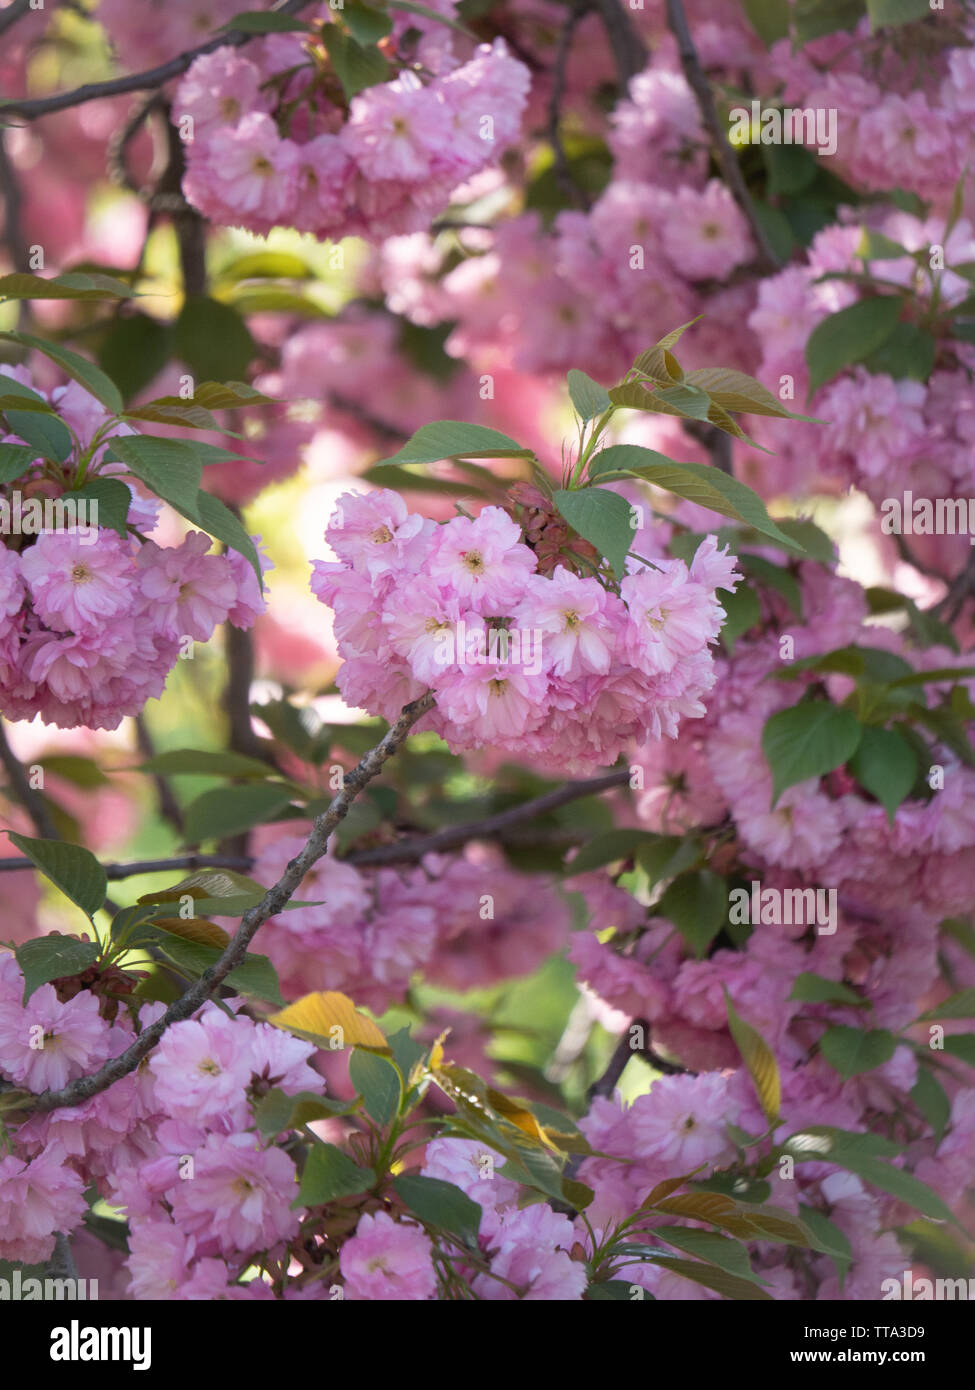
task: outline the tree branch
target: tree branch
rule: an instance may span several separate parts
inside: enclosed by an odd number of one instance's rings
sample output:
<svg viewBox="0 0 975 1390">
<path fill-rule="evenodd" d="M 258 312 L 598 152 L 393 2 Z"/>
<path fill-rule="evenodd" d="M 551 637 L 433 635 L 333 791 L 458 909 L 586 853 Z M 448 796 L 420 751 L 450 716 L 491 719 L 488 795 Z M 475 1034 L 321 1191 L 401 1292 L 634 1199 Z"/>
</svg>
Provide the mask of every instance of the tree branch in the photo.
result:
<svg viewBox="0 0 975 1390">
<path fill-rule="evenodd" d="M 4 10 L 0 11 L 0 36 L 30 10 L 30 0 L 12 0 L 11 4 Z"/>
<path fill-rule="evenodd" d="M 554 61 L 547 117 L 547 136 L 553 151 L 555 176 L 560 189 L 574 207 L 586 208 L 588 200 L 573 178 L 560 131 L 560 112 L 565 90 L 566 78 L 566 69 L 575 31 L 582 17 L 590 8 L 592 0 L 572 0 L 559 36 Z"/>
<path fill-rule="evenodd" d="M 152 776 L 156 791 L 160 813 L 174 828 L 182 836 L 184 821 L 182 810 L 167 779 L 155 772 Z M 144 715 L 140 714 L 134 719 L 138 751 L 145 759 L 150 760 L 155 756 L 155 746 L 145 721 Z"/>
<path fill-rule="evenodd" d="M 14 797 L 28 814 L 38 835 L 44 839 L 61 839 L 43 797 L 32 787 L 23 766 L 8 743 L 4 726 L 0 721 L 0 761 L 7 775 Z M 23 860 L 23 867 L 33 867 L 28 860 Z"/>
<path fill-rule="evenodd" d="M 584 781 L 570 782 L 559 788 L 480 821 L 451 826 L 428 835 L 404 840 L 397 843 L 354 852 L 344 857 L 344 862 L 360 867 L 419 861 L 424 855 L 454 849 L 476 839 L 497 839 L 510 829 L 547 812 L 579 799 L 625 785 L 629 782 L 629 768 Z"/>
<path fill-rule="evenodd" d="M 124 95 L 157 87 L 185 72 L 196 58 L 225 46 L 236 47 L 242 46 L 259 35 L 240 31 L 229 31 L 152 69 L 97 83 L 85 84 L 69 91 L 40 98 L 21 100 L 16 99 L 0 102 L 0 115 L 14 114 L 30 120 L 95 100 Z M 311 0 L 286 0 L 274 13 L 290 16 L 307 7 Z"/>
<path fill-rule="evenodd" d="M 331 833 L 347 814 L 357 795 L 377 774 L 405 740 L 411 728 L 434 704 L 434 695 L 430 692 L 404 707 L 401 715 L 375 747 L 366 753 L 354 769 L 345 775 L 343 789 L 334 797 L 327 810 L 317 817 L 304 849 L 289 864 L 278 882 L 266 892 L 263 900 L 244 915 L 236 933 L 217 962 L 203 973 L 167 1010 L 159 1020 L 145 1029 L 125 1052 L 105 1063 L 95 1074 L 78 1078 L 63 1088 L 25 1099 L 24 1108 L 47 1112 L 60 1108 L 75 1106 L 110 1087 L 115 1081 L 132 1072 L 153 1048 L 171 1024 L 190 1018 L 245 958 L 250 943 L 263 923 L 283 909 L 313 865 L 325 854 Z"/>
<path fill-rule="evenodd" d="M 726 184 L 747 221 L 758 251 L 758 259 L 765 273 L 774 273 L 782 268 L 782 263 L 776 255 L 758 218 L 755 206 L 744 180 L 738 160 L 718 113 L 709 81 L 703 69 L 689 29 L 682 0 L 666 0 L 668 25 L 677 42 L 683 73 L 695 96 L 704 126 L 708 132 Z"/>
<path fill-rule="evenodd" d="M 648 59 L 647 49 L 619 0 L 593 0 L 600 13 L 614 59 L 623 92 L 627 90 L 629 81 L 646 66 Z"/>
</svg>

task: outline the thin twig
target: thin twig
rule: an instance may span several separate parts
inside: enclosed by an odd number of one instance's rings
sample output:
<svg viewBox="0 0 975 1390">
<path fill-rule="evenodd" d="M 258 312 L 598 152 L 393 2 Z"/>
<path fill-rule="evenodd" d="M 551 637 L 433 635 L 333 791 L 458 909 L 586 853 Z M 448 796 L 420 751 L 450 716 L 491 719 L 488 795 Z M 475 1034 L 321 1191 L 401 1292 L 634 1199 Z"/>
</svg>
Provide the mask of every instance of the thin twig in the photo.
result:
<svg viewBox="0 0 975 1390">
<path fill-rule="evenodd" d="M 38 835 L 44 839 L 60 839 L 59 835 L 44 799 L 31 784 L 23 766 L 10 747 L 2 722 L 0 722 L 0 761 L 7 775 L 14 798 L 28 814 Z M 28 861 L 24 861 L 25 865 L 30 866 Z"/>
<path fill-rule="evenodd" d="M 393 844 L 351 852 L 342 861 L 360 867 L 417 862 L 427 854 L 455 849 L 475 840 L 506 840 L 510 832 L 552 810 L 574 801 L 625 785 L 629 779 L 629 770 L 621 770 L 599 778 L 571 783 L 490 817 L 456 825 L 428 835 L 404 839 Z M 111 882 L 149 873 L 222 867 L 245 871 L 253 867 L 254 859 L 251 855 L 216 854 L 211 855 L 191 854 L 155 859 L 103 865 L 107 876 Z M 0 873 L 32 868 L 29 862 L 18 858 L 0 858 Z M 521 831 L 511 842 L 518 847 L 530 843 Z M 547 838 L 543 841 L 536 838 L 532 843 L 552 843 Z"/>
<path fill-rule="evenodd" d="M 685 420 L 682 423 L 686 433 L 707 449 L 713 465 L 729 475 L 733 475 L 732 437 L 728 433 L 703 421 Z"/>
<path fill-rule="evenodd" d="M 16 99 L 0 102 L 0 115 L 17 115 L 29 120 L 89 102 L 156 88 L 184 73 L 197 58 L 225 46 L 235 47 L 242 46 L 259 35 L 240 31 L 228 31 L 191 50 L 185 52 L 157 67 L 137 73 L 96 83 L 85 84 L 69 91 L 40 98 L 20 100 Z M 288 0 L 273 13 L 291 15 L 308 6 L 311 0 Z"/>
<path fill-rule="evenodd" d="M 404 840 L 397 843 L 354 852 L 346 856 L 344 861 L 360 867 L 415 862 L 427 854 L 455 849 L 475 839 L 496 839 L 512 828 L 573 801 L 627 784 L 630 777 L 629 769 L 623 769 L 598 778 L 568 783 L 562 787 L 478 822 L 450 826 L 428 835 Z"/>
<path fill-rule="evenodd" d="M 646 67 L 649 57 L 646 47 L 634 27 L 620 0 L 594 0 L 599 10 L 613 56 L 622 89 L 626 92 L 630 80 Z"/>
<path fill-rule="evenodd" d="M 359 792 L 378 774 L 388 759 L 399 749 L 413 727 L 434 705 L 434 696 L 430 692 L 404 707 L 401 715 L 375 747 L 366 753 L 354 769 L 345 775 L 343 789 L 334 797 L 327 810 L 316 819 L 303 851 L 290 861 L 282 877 L 242 919 L 238 929 L 218 961 L 208 969 L 166 1011 L 162 1017 L 143 1031 L 126 1051 L 105 1063 L 96 1073 L 71 1081 L 66 1087 L 27 1098 L 24 1108 L 47 1112 L 60 1108 L 75 1106 L 101 1092 L 132 1071 L 153 1048 L 171 1024 L 190 1018 L 245 958 L 249 945 L 261 926 L 283 909 L 314 864 L 325 854 L 332 831 L 344 819 Z"/>
<path fill-rule="evenodd" d="M 0 36 L 27 13 L 31 7 L 30 0 L 14 0 L 7 8 L 0 12 Z"/>
<path fill-rule="evenodd" d="M 710 84 L 702 66 L 690 32 L 682 0 L 666 0 L 668 25 L 677 42 L 683 73 L 695 96 L 702 120 L 709 134 L 726 184 L 747 221 L 758 251 L 758 259 L 766 273 L 773 273 L 782 268 L 782 263 L 771 246 L 743 177 L 738 159 L 719 116 Z"/>
<path fill-rule="evenodd" d="M 170 784 L 166 778 L 157 773 L 153 773 L 152 778 L 156 791 L 160 813 L 176 830 L 181 836 L 184 828 L 184 819 L 182 810 Z M 156 752 L 153 740 L 147 726 L 143 715 L 139 714 L 135 719 L 136 736 L 138 749 L 143 758 L 150 760 L 154 757 Z"/>
<path fill-rule="evenodd" d="M 564 97 L 566 81 L 566 70 L 575 31 L 582 17 L 589 10 L 592 0 L 572 0 L 560 33 L 555 53 L 548 107 L 547 130 L 548 139 L 553 151 L 555 176 L 560 189 L 573 206 L 584 209 L 588 202 L 583 191 L 573 178 L 560 130 L 561 106 Z"/>
</svg>

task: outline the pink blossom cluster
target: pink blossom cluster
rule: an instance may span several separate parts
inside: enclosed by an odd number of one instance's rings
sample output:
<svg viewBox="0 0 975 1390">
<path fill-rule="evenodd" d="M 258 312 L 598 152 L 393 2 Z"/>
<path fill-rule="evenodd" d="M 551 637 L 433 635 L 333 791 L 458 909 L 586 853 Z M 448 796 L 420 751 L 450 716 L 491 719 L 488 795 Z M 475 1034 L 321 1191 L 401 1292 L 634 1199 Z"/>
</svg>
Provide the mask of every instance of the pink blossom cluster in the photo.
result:
<svg viewBox="0 0 975 1390">
<path fill-rule="evenodd" d="M 336 681 L 347 703 L 394 719 L 404 704 L 432 688 L 437 706 L 419 727 L 434 728 L 453 750 L 492 747 L 515 753 L 542 768 L 579 771 L 611 764 L 631 741 L 675 737 L 681 719 L 703 715 L 702 697 L 714 682 L 710 648 L 725 617 L 715 591 L 735 587 L 734 560 L 709 537 L 689 567 L 679 560 L 659 559 L 652 567 L 632 558 L 617 593 L 596 577 L 583 577 L 559 564 L 550 576 L 537 573 L 536 556 L 516 522 L 502 507 L 486 506 L 477 518 L 459 517 L 441 525 L 409 512 L 398 493 L 343 494 L 325 534 L 339 560 L 314 562 L 313 592 L 334 610 L 339 653 L 345 659 Z"/>
<path fill-rule="evenodd" d="M 640 824 L 658 833 L 707 836 L 730 823 L 733 839 L 720 850 L 720 871 L 747 888 L 832 890 L 838 908 L 831 930 L 764 910 L 741 944 L 722 938 L 699 960 L 667 922 L 602 873 L 573 879 L 588 904 L 588 929 L 574 936 L 569 953 L 608 1027 L 618 1031 L 634 1019 L 648 1020 L 651 1046 L 694 1074 L 664 1077 L 629 1108 L 598 1099 L 581 1128 L 601 1153 L 636 1156 L 636 1165 L 622 1168 L 605 1159 L 587 1159 L 579 1175 L 598 1191 L 590 1219 L 610 1223 L 638 1205 L 655 1183 L 704 1163 L 720 1167 L 735 1162 L 728 1122 L 757 1135 L 765 1126 L 727 1025 L 725 990 L 740 1016 L 757 1028 L 776 1056 L 782 1077 L 784 1134 L 818 1123 L 861 1132 L 910 1110 L 919 1061 L 903 1040 L 887 1062 L 846 1080 L 816 1049 L 824 1024 L 900 1032 L 946 992 L 975 984 L 975 960 L 938 930 L 943 918 L 969 911 L 975 886 L 975 774 L 943 745 L 930 754 L 944 770 L 944 785 L 928 799 L 907 798 L 889 820 L 882 806 L 843 771 L 790 787 L 772 807 L 772 784 L 760 743 L 768 716 L 795 703 L 810 680 L 825 679 L 832 698 L 843 699 L 852 686 L 849 676 L 807 677 L 785 683 L 771 678 L 783 669 L 778 637 L 785 630 L 795 638 L 796 659 L 850 644 L 898 654 L 920 670 L 954 666 L 963 660 L 944 648 L 913 652 L 889 629 L 869 625 L 862 590 L 814 563 L 799 567 L 805 618 L 800 626 L 778 596 L 763 597 L 764 633 L 738 641 L 733 656 L 724 657 L 707 714 L 688 739 L 650 746 L 639 760 L 644 784 L 636 805 Z M 818 1297 L 875 1298 L 882 1278 L 901 1275 L 905 1258 L 894 1236 L 877 1234 L 898 1223 L 898 1204 L 829 1165 L 797 1167 L 795 1181 L 772 1181 L 771 1202 L 796 1212 L 799 1200 L 827 1214 L 850 1239 L 855 1261 L 842 1293 L 829 1260 L 817 1262 Z M 969 1179 L 973 1131 L 969 1087 L 956 1074 L 939 1073 L 952 1104 L 945 1138 L 916 1138 L 906 1146 L 907 1166 L 952 1204 Z M 862 1002 L 800 1002 L 792 993 L 801 974 L 812 974 L 855 993 Z M 809 1298 L 778 1252 L 760 1258 L 762 1277 L 773 1276 L 774 1298 Z M 661 1297 L 689 1296 L 655 1270 L 628 1272 Z"/>
<path fill-rule="evenodd" d="M 156 501 L 139 495 L 130 482 L 129 522 L 139 535 L 81 524 L 24 536 L 12 525 L 0 549 L 0 707 L 8 719 L 41 719 L 61 727 L 116 728 L 125 716 L 138 714 L 149 698 L 159 698 L 169 674 L 188 642 L 206 642 L 221 622 L 248 628 L 265 605 L 252 567 L 240 553 L 212 554 L 210 536 L 191 530 L 178 546 L 162 547 L 140 533 L 154 530 L 160 509 Z M 109 416 L 94 398 L 74 382 L 53 392 L 50 398 L 84 450 Z M 33 495 L 42 502 L 63 492 L 43 480 L 40 461 L 21 478 L 2 489 L 12 512 Z M 121 466 L 103 462 L 111 432 L 93 454 L 89 476 L 113 477 Z M 7 368 L 5 374 L 27 385 L 30 375 L 20 368 Z M 123 424 L 114 433 L 133 433 Z M 3 442 L 21 442 L 11 434 Z"/>
<path fill-rule="evenodd" d="M 308 874 L 296 897 L 316 905 L 290 910 L 272 919 L 262 931 L 263 947 L 277 969 L 285 997 L 297 997 L 313 989 L 340 990 L 378 1012 L 403 999 L 415 974 L 444 988 L 465 991 L 531 973 L 567 941 L 569 925 L 566 903 L 538 877 L 530 879 L 509 867 L 500 852 L 486 845 L 471 845 L 459 856 L 427 855 L 418 867 L 363 870 L 330 856 L 320 859 Z M 275 882 L 306 840 L 305 834 L 288 834 L 272 840 L 260 853 L 254 868 L 260 882 Z"/>
<path fill-rule="evenodd" d="M 196 208 L 215 223 L 240 226 L 261 234 L 280 224 L 335 240 L 352 234 L 377 239 L 425 228 L 456 188 L 493 164 L 518 135 L 530 80 L 527 68 L 509 55 L 502 40 L 480 46 L 465 63 L 454 59 L 449 44 L 441 47 L 439 69 L 424 82 L 406 66 L 392 81 L 366 88 L 349 101 L 347 116 L 318 80 L 319 72 L 299 35 L 276 35 L 249 46 L 246 54 L 226 46 L 196 59 L 178 86 L 173 103 L 174 119 L 192 122 L 183 192 Z"/>
</svg>

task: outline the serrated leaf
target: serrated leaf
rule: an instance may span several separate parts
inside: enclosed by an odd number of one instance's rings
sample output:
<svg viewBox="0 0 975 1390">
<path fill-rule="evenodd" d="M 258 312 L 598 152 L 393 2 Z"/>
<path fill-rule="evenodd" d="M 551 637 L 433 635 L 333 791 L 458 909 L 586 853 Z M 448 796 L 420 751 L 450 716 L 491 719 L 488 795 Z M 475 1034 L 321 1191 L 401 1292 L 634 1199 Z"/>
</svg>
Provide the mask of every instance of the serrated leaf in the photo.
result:
<svg viewBox="0 0 975 1390">
<path fill-rule="evenodd" d="M 173 326 L 174 352 L 190 369 L 193 375 L 205 383 L 237 381 L 244 376 L 256 350 L 256 344 L 241 315 L 231 306 L 206 296 L 188 296 Z M 205 400 L 196 400 L 197 404 L 211 409 Z"/>
<path fill-rule="evenodd" d="M 698 387 L 707 393 L 709 397 L 726 411 L 794 419 L 809 422 L 817 422 L 811 417 L 796 414 L 787 409 L 772 393 L 754 378 L 742 372 L 726 368 L 705 368 L 686 373 L 685 382 Z"/>
<path fill-rule="evenodd" d="M 155 495 L 168 502 L 184 514 L 189 513 L 191 519 L 196 519 L 197 498 L 200 491 L 201 465 L 191 444 L 185 441 L 145 435 L 116 436 L 111 440 L 113 452 L 132 474 L 141 480 Z"/>
<path fill-rule="evenodd" d="M 588 487 L 575 490 L 556 490 L 552 497 L 557 510 L 577 533 L 592 544 L 609 562 L 617 578 L 622 578 L 625 573 L 625 563 L 634 534 L 632 522 L 633 512 L 629 503 L 619 495 L 597 487 Z"/>
<path fill-rule="evenodd" d="M 351 1113 L 356 1107 L 357 1101 L 334 1100 L 311 1092 L 288 1093 L 275 1087 L 261 1098 L 254 1107 L 253 1116 L 259 1132 L 265 1140 L 273 1138 L 291 1129 L 296 1129 L 318 1120 L 331 1118 Z"/>
<path fill-rule="evenodd" d="M 85 942 L 75 937 L 50 935 L 30 939 L 16 948 L 15 956 L 24 976 L 24 988 L 22 1003 L 26 1004 L 36 989 L 52 980 L 77 974 L 91 966 L 100 955 L 101 948 L 98 942 Z"/>
<path fill-rule="evenodd" d="M 322 41 L 327 49 L 333 70 L 350 102 L 358 93 L 387 79 L 390 73 L 390 65 L 375 46 L 364 46 L 334 24 L 324 26 L 321 32 Z"/>
<path fill-rule="evenodd" d="M 347 1047 L 369 1047 L 382 1050 L 387 1046 L 385 1035 L 373 1021 L 358 1010 L 351 999 L 339 992 L 315 992 L 306 995 L 266 1020 L 276 1026 L 314 1041 L 322 1048 L 338 1050 Z"/>
<path fill-rule="evenodd" d="M 94 855 L 84 847 L 57 840 L 36 839 L 8 831 L 10 841 L 66 896 L 91 918 L 103 906 L 107 889 L 107 877 L 104 869 Z"/>
<path fill-rule="evenodd" d="M 727 1298 L 736 1301 L 772 1301 L 771 1296 L 755 1282 L 740 1278 L 721 1269 L 716 1266 L 677 1258 L 658 1256 L 651 1262 L 713 1290 Z"/>
<path fill-rule="evenodd" d="M 918 1022 L 944 1018 L 952 1019 L 965 1018 L 975 1018 L 975 988 L 968 988 L 951 995 L 939 1004 L 919 1015 Z"/>
<path fill-rule="evenodd" d="M 830 1256 L 837 1271 L 841 1287 L 852 1260 L 852 1249 L 848 1238 L 841 1229 L 815 1208 L 800 1203 L 799 1211 L 804 1223 L 809 1229 L 813 1237 L 815 1249 Z"/>
<path fill-rule="evenodd" d="M 809 393 L 810 397 L 846 367 L 859 362 L 878 349 L 894 330 L 902 310 L 902 300 L 891 295 L 863 299 L 829 316 L 816 326 L 806 343 L 805 354 L 809 372 Z"/>
<path fill-rule="evenodd" d="M 82 273 L 72 272 L 47 278 L 24 272 L 18 272 L 0 276 L 0 298 L 18 300 L 52 299 L 57 300 L 91 300 L 124 299 L 133 297 L 134 291 L 127 285 L 111 276 L 97 273 Z"/>
<path fill-rule="evenodd" d="M 759 1032 L 738 1015 L 725 987 L 724 992 L 730 1032 L 752 1079 L 755 1090 L 765 1115 L 771 1125 L 777 1122 L 781 1105 L 781 1083 L 778 1066 L 771 1050 Z"/>
<path fill-rule="evenodd" d="M 853 1133 L 826 1126 L 812 1126 L 787 1139 L 784 1148 L 798 1161 L 814 1161 L 831 1163 L 854 1173 L 868 1183 L 912 1206 L 930 1218 L 958 1224 L 953 1214 L 944 1201 L 925 1184 L 911 1174 L 884 1161 L 878 1154 L 894 1155 L 900 1147 L 875 1135 Z"/>
<path fill-rule="evenodd" d="M 392 1186 L 407 1208 L 425 1224 L 436 1230 L 446 1231 L 455 1236 L 472 1249 L 477 1249 L 482 1208 L 462 1190 L 451 1183 L 439 1179 L 418 1175 L 408 1174 L 393 1178 Z"/>
<path fill-rule="evenodd" d="M 123 400 L 117 387 L 99 367 L 66 347 L 19 331 L 8 330 L 0 333 L 0 338 L 31 348 L 42 353 L 53 361 L 72 378 L 82 385 L 115 415 L 123 409 Z"/>
<path fill-rule="evenodd" d="M 864 788 L 877 798 L 886 811 L 890 825 L 894 824 L 896 809 L 910 793 L 918 774 L 918 762 L 916 752 L 896 730 L 876 727 L 865 727 L 856 751 L 849 764 L 850 770 Z"/>
<path fill-rule="evenodd" d="M 244 832 L 257 825 L 271 820 L 291 802 L 292 795 L 288 788 L 273 782 L 255 783 L 238 786 L 212 789 L 203 793 L 191 802 L 185 812 L 185 833 L 188 843 L 198 844 L 207 839 L 220 839 Z"/>
<path fill-rule="evenodd" d="M 24 445 L 12 443 L 2 443 L 0 447 L 0 484 L 5 484 L 20 478 L 32 464 L 36 456 L 34 448 Z"/>
<path fill-rule="evenodd" d="M 822 700 L 805 702 L 774 714 L 766 721 L 762 735 L 762 749 L 773 777 L 773 808 L 784 791 L 794 785 L 820 777 L 849 761 L 859 744 L 864 729 L 850 710 Z"/>
<path fill-rule="evenodd" d="M 727 885 L 723 878 L 709 870 L 701 869 L 681 874 L 671 882 L 655 906 L 654 913 L 672 922 L 682 936 L 693 948 L 699 959 L 703 957 L 708 946 L 721 929 L 727 918 Z"/>
<path fill-rule="evenodd" d="M 577 413 L 582 421 L 587 421 L 609 409 L 611 402 L 607 390 L 581 370 L 571 368 L 566 375 L 570 397 Z"/>
<path fill-rule="evenodd" d="M 701 1230 L 697 1228 L 664 1225 L 653 1227 L 653 1237 L 712 1264 L 739 1278 L 762 1282 L 752 1269 L 747 1250 L 740 1242 L 715 1232 Z"/>
<path fill-rule="evenodd" d="M 382 1057 L 369 1052 L 356 1049 L 352 1054 L 349 1064 L 349 1077 L 358 1094 L 362 1096 L 365 1110 L 380 1127 L 386 1127 L 397 1114 L 403 1098 L 402 1080 L 396 1068 Z"/>
<path fill-rule="evenodd" d="M 947 1129 L 951 1112 L 951 1102 L 944 1089 L 928 1067 L 919 1067 L 918 1078 L 910 1093 L 911 1100 L 926 1119 L 939 1143 Z"/>
<path fill-rule="evenodd" d="M 152 943 L 191 978 L 199 978 L 208 969 L 219 961 L 223 953 L 222 947 L 191 939 L 192 933 L 182 930 L 193 923 L 177 922 L 178 930 L 162 921 L 155 921 L 150 928 Z M 278 977 L 273 965 L 266 956 L 249 951 L 239 966 L 235 967 L 225 979 L 225 984 L 243 995 L 257 998 L 278 1006 L 283 1004 Z"/>
<path fill-rule="evenodd" d="M 897 1046 L 897 1038 L 885 1029 L 867 1030 L 838 1025 L 827 1028 L 820 1039 L 819 1046 L 821 1054 L 845 1080 L 870 1071 L 890 1060 Z"/>
<path fill-rule="evenodd" d="M 449 420 L 443 420 L 422 427 L 414 433 L 404 446 L 395 454 L 378 461 L 374 466 L 422 464 L 438 462 L 454 458 L 498 458 L 530 456 L 531 450 L 524 448 L 508 436 L 487 427 Z"/>
<path fill-rule="evenodd" d="M 196 515 L 202 528 L 210 535 L 244 556 L 252 566 L 262 592 L 264 586 L 260 558 L 253 540 L 235 514 L 218 498 L 200 489 L 196 499 Z"/>
<path fill-rule="evenodd" d="M 124 538 L 128 537 L 127 524 L 128 513 L 132 500 L 132 494 L 128 486 L 120 480 L 108 477 L 94 477 L 80 489 L 64 494 L 64 501 L 87 501 L 90 523 L 115 531 Z M 96 506 L 92 515 L 92 503 Z"/>
<path fill-rule="evenodd" d="M 815 1003 L 828 1002 L 861 1007 L 869 1006 L 870 1002 L 859 995 L 844 982 L 831 980 L 812 972 L 801 972 L 796 978 L 789 996 L 790 1000 Z"/>
<path fill-rule="evenodd" d="M 316 1143 L 309 1150 L 301 1177 L 298 1196 L 292 1204 L 292 1208 L 321 1206 L 346 1197 L 367 1192 L 376 1184 L 376 1176 L 372 1170 L 359 1166 L 344 1152 L 331 1143 Z"/>
<path fill-rule="evenodd" d="M 582 847 L 566 867 L 565 874 L 567 878 L 621 859 L 629 858 L 640 844 L 658 839 L 653 833 L 637 829 L 622 828 L 612 830 L 598 836 Z"/>
<path fill-rule="evenodd" d="M 392 20 L 385 12 L 359 0 L 347 0 L 340 12 L 343 22 L 356 41 L 365 46 L 376 44 L 392 31 Z"/>
<path fill-rule="evenodd" d="M 595 481 L 605 474 L 618 473 L 635 476 L 693 502 L 748 525 L 792 553 L 804 554 L 802 547 L 772 521 L 758 495 L 745 485 L 711 465 L 679 463 L 636 445 L 612 445 L 596 454 L 590 464 L 589 477 Z"/>
<path fill-rule="evenodd" d="M 871 33 L 880 28 L 898 26 L 925 18 L 932 13 L 930 0 L 866 0 L 866 5 L 871 24 Z"/>
</svg>

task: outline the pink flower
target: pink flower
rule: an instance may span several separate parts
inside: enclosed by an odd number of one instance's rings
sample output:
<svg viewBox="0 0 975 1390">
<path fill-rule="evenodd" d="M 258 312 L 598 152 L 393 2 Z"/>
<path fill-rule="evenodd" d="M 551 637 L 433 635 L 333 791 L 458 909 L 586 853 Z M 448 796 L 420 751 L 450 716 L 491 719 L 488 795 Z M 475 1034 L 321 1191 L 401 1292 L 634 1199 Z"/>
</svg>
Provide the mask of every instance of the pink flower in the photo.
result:
<svg viewBox="0 0 975 1390">
<path fill-rule="evenodd" d="M 0 1002 L 0 1072 L 37 1094 L 48 1089 L 60 1090 L 71 1080 L 96 1067 L 109 1056 L 110 1027 L 99 1013 L 99 999 L 84 990 L 65 1003 L 60 1002 L 52 985 L 44 984 L 33 992 L 25 1007 L 15 1002 Z"/>
<path fill-rule="evenodd" d="M 47 1261 L 53 1252 L 56 1232 L 69 1233 L 81 1222 L 88 1209 L 83 1194 L 85 1184 L 77 1173 L 65 1164 L 63 1151 L 53 1145 L 27 1164 L 13 1155 L 0 1159 L 0 1259 L 31 1265 Z"/>
<path fill-rule="evenodd" d="M 468 601 L 482 615 L 502 616 L 518 601 L 524 591 L 528 575 L 537 568 L 534 553 L 521 542 L 521 529 L 500 507 L 485 507 L 475 521 L 462 517 L 455 518 L 440 529 L 437 546 L 429 561 L 429 574 L 449 591 Z"/>
<path fill-rule="evenodd" d="M 130 607 L 133 584 L 132 564 L 128 546 L 115 532 L 99 530 L 93 542 L 78 531 L 43 532 L 21 555 L 21 567 L 35 610 L 51 628 L 64 632 L 83 632 L 98 628 Z"/>
<path fill-rule="evenodd" d="M 435 1298 L 437 1285 L 430 1240 L 419 1226 L 405 1221 L 398 1222 L 381 1210 L 375 1214 L 363 1214 L 352 1237 L 343 1244 L 340 1253 L 340 1266 L 347 1298 L 358 1301 L 423 1301 Z"/>
<path fill-rule="evenodd" d="M 663 247 L 674 269 L 689 280 L 722 279 L 734 268 L 747 262 L 753 253 L 753 245 L 744 217 L 724 183 L 713 178 L 701 193 L 688 186 L 680 187 L 674 195 L 661 229 Z"/>
<path fill-rule="evenodd" d="M 639 1154 L 655 1157 L 665 1163 L 671 1175 L 687 1174 L 702 1164 L 717 1165 L 721 1159 L 733 1157 L 734 1146 L 727 1136 L 726 1125 L 737 1118 L 738 1110 L 729 1093 L 729 1084 L 726 1078 L 716 1073 L 706 1073 L 699 1076 L 664 1076 L 654 1082 L 649 1093 L 638 1097 L 627 1112 L 628 1124 Z"/>
<path fill-rule="evenodd" d="M 153 604 L 155 622 L 172 638 L 188 637 L 201 641 L 207 641 L 217 625 L 226 620 L 237 598 L 233 576 L 225 557 L 207 554 L 211 545 L 210 537 L 200 532 L 189 532 L 181 546 L 163 549 L 150 541 L 141 546 L 137 563 L 142 571 L 141 585 L 143 596 Z"/>
<path fill-rule="evenodd" d="M 394 82 L 371 87 L 352 99 L 349 119 L 340 137 L 346 150 L 369 180 L 395 179 L 418 182 L 428 176 L 435 152 L 449 142 L 449 129 L 445 109 L 430 89 L 421 87 L 413 76 L 405 73 Z"/>
<path fill-rule="evenodd" d="M 627 651 L 633 664 L 650 675 L 672 671 L 680 659 L 691 656 L 716 637 L 720 627 L 720 610 L 703 587 L 691 580 L 684 562 L 674 561 L 669 567 L 628 576 L 621 582 L 620 591 L 631 619 L 626 631 Z"/>
<path fill-rule="evenodd" d="M 296 1234 L 299 1219 L 289 1204 L 298 1195 L 294 1164 L 282 1150 L 272 1147 L 262 1150 L 252 1133 L 238 1133 L 225 1136 L 211 1133 L 193 1155 L 193 1172 L 168 1190 L 177 1224 L 196 1237 L 202 1254 L 222 1254 L 228 1258 L 272 1247 Z"/>
<path fill-rule="evenodd" d="M 251 1068 L 246 1051 L 246 1021 L 239 1024 L 215 1008 L 207 1008 L 199 1020 L 186 1020 L 172 1025 L 165 1033 L 151 1056 L 150 1065 L 154 1079 L 154 1095 L 159 1108 L 175 1118 L 196 1121 L 213 1120 L 225 1116 L 231 1120 L 244 1120 L 245 1089 L 250 1080 Z"/>
<path fill-rule="evenodd" d="M 547 664 L 554 675 L 572 679 L 587 673 L 605 674 L 609 670 L 616 639 L 615 633 L 621 625 L 622 612 L 612 596 L 595 579 L 581 578 L 558 565 L 549 579 L 531 575 L 528 581 L 525 594 L 512 616 L 516 626 L 526 629 L 537 629 L 541 632 Z"/>
</svg>

